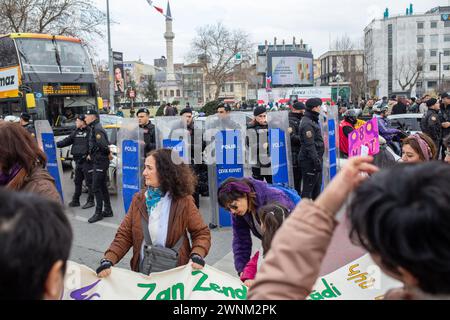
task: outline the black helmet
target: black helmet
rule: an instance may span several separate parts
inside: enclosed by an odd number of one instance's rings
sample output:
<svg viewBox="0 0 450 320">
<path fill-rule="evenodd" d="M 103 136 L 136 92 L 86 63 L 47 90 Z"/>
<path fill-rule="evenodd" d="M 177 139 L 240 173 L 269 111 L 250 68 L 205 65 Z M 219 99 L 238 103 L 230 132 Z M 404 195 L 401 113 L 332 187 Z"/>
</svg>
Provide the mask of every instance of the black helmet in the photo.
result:
<svg viewBox="0 0 450 320">
<path fill-rule="evenodd" d="M 353 125 L 355 125 L 357 122 L 358 113 L 357 111 L 353 109 L 348 109 L 344 114 L 344 118 L 345 120 Z"/>
</svg>

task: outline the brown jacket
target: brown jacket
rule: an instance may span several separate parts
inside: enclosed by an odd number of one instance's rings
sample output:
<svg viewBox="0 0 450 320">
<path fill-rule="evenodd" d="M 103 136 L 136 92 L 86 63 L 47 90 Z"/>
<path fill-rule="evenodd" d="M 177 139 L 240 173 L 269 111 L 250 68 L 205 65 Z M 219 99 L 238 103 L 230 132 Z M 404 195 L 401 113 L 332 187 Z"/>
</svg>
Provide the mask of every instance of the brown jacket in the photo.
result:
<svg viewBox="0 0 450 320">
<path fill-rule="evenodd" d="M 57 190 L 55 185 L 55 181 L 48 171 L 39 166 L 35 166 L 32 170 L 30 174 L 27 175 L 26 171 L 23 169 L 20 170 L 13 180 L 9 182 L 6 188 L 11 190 L 18 191 L 33 193 L 44 196 L 51 200 L 55 201 L 62 204 L 62 200 Z"/>
<path fill-rule="evenodd" d="M 204 222 L 201 215 L 195 204 L 192 196 L 188 196 L 176 201 L 172 200 L 169 217 L 168 232 L 166 243 L 166 247 L 173 247 L 184 233 L 185 239 L 180 252 L 178 266 L 188 264 L 192 252 L 204 257 L 208 254 L 211 244 L 211 237 L 210 230 Z M 138 272 L 139 268 L 141 247 L 144 239 L 141 223 L 141 215 L 148 222 L 148 215 L 146 205 L 144 192 L 139 192 L 133 198 L 132 203 L 125 218 L 121 224 L 112 243 L 105 254 L 105 258 L 116 264 L 124 257 L 131 247 L 133 248 L 133 255 L 130 264 L 132 270 Z M 192 249 L 191 247 L 187 232 L 191 236 L 192 242 Z"/>
<path fill-rule="evenodd" d="M 338 224 L 333 214 L 325 211 L 309 200 L 303 200 L 296 208 L 278 231 L 273 241 L 269 252 L 256 276 L 255 281 L 249 292 L 248 298 L 254 300 L 294 300 L 305 299 L 310 293 L 319 275 L 321 264 L 331 240 L 334 230 Z"/>
</svg>

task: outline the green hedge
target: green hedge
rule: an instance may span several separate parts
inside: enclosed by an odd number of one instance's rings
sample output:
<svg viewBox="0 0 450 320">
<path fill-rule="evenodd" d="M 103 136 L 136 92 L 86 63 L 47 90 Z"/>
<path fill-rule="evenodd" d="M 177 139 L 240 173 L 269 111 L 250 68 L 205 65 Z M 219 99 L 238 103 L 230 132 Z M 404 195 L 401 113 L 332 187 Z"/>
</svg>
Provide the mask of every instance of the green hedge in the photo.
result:
<svg viewBox="0 0 450 320">
<path fill-rule="evenodd" d="M 216 114 L 216 111 L 217 107 L 220 103 L 220 101 L 215 100 L 207 103 L 200 109 L 200 112 L 204 112 L 206 116 L 208 116 Z"/>
</svg>

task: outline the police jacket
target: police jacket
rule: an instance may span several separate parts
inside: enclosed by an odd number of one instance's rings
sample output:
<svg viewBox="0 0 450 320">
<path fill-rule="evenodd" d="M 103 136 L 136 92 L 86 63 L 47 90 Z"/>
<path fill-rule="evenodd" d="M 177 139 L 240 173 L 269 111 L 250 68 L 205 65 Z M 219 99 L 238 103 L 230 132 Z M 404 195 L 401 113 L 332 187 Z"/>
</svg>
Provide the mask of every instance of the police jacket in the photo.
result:
<svg viewBox="0 0 450 320">
<path fill-rule="evenodd" d="M 84 160 L 88 154 L 89 148 L 89 143 L 88 139 L 89 131 L 89 127 L 83 128 L 78 128 L 72 132 L 69 136 L 62 140 L 57 143 L 57 148 L 63 148 L 72 145 L 71 152 L 75 161 Z"/>
<path fill-rule="evenodd" d="M 443 105 L 439 113 L 439 119 L 441 123 L 441 124 L 445 122 L 450 122 L 450 105 L 447 106 Z M 448 128 L 442 128 L 442 138 L 444 138 L 450 135 L 450 127 Z"/>
<path fill-rule="evenodd" d="M 290 137 L 291 141 L 291 150 L 293 157 L 297 157 L 298 153 L 300 150 L 300 127 L 301 119 L 303 118 L 303 114 L 299 113 L 295 113 L 291 112 L 290 114 L 289 112 L 289 126 L 291 129 Z"/>
<path fill-rule="evenodd" d="M 263 162 L 263 157 L 270 156 L 270 152 L 268 134 L 269 130 L 267 125 L 261 125 L 255 121 L 251 121 L 251 122 L 247 124 L 247 130 L 254 130 L 256 133 L 256 140 L 257 146 L 250 146 L 251 150 L 256 150 L 257 153 L 256 164 L 257 165 L 253 164 L 252 167 L 260 168 L 261 167 L 270 167 L 271 163 L 266 158 Z M 250 142 L 255 144 L 255 141 L 250 141 L 247 137 L 247 146 Z"/>
<path fill-rule="evenodd" d="M 429 109 L 426 114 L 422 119 L 421 122 L 421 126 L 422 132 L 428 135 L 435 143 L 437 147 L 439 147 L 439 143 L 442 137 L 442 133 L 441 120 L 440 122 L 438 111 L 431 109 Z"/>
<path fill-rule="evenodd" d="M 143 135 L 145 144 L 144 151 L 146 155 L 151 151 L 155 149 L 156 149 L 155 127 L 149 120 L 148 124 L 139 127 L 144 130 L 143 131 Z"/>
<path fill-rule="evenodd" d="M 304 160 L 308 160 L 312 161 L 316 163 L 322 163 L 324 151 L 324 143 L 321 131 L 319 124 L 319 114 L 308 110 L 302 120 L 300 126 L 300 144 L 301 142 L 299 157 L 300 161 Z"/>
<path fill-rule="evenodd" d="M 36 137 L 36 133 L 35 129 L 34 124 L 30 123 L 27 124 L 22 127 L 27 130 L 32 136 L 34 138 Z"/>
<path fill-rule="evenodd" d="M 95 163 L 101 163 L 107 161 L 109 162 L 109 153 L 110 155 L 109 143 L 106 131 L 103 128 L 98 119 L 94 121 L 94 122 L 90 124 L 89 136 L 88 140 L 89 146 L 89 151 L 88 151 L 92 161 Z"/>
</svg>

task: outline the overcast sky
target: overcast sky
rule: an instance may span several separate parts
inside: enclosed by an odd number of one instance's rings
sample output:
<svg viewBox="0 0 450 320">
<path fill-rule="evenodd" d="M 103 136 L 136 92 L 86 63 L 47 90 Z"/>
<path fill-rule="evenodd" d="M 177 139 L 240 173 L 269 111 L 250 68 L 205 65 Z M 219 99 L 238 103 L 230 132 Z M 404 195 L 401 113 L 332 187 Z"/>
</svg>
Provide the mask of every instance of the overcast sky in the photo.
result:
<svg viewBox="0 0 450 320">
<path fill-rule="evenodd" d="M 391 15 L 405 14 L 407 8 L 412 1 L 415 13 L 423 13 L 434 7 L 448 5 L 448 0 L 417 0 L 413 1 L 395 0 L 279 0 L 272 1 L 263 0 L 170 0 L 173 19 L 173 30 L 175 34 L 174 47 L 175 64 L 184 62 L 192 40 L 195 36 L 198 27 L 220 21 L 229 28 L 239 28 L 249 33 L 254 44 L 264 44 L 265 39 L 272 43 L 276 35 L 279 45 L 283 39 L 288 43 L 292 43 L 293 36 L 311 46 L 315 59 L 328 50 L 330 41 L 345 34 L 356 40 L 362 40 L 364 27 L 374 18 L 382 18 L 384 10 L 388 7 Z M 149 6 L 146 0 L 110 0 L 110 8 L 112 19 L 117 22 L 112 27 L 112 42 L 113 50 L 123 52 L 125 60 L 137 60 L 141 58 L 145 63 L 153 64 L 153 59 L 166 55 L 163 34 L 165 30 L 165 18 L 153 8 Z M 107 43 L 106 39 L 96 45 L 98 55 L 97 59 L 107 59 Z M 154 4 L 161 7 L 166 11 L 167 0 L 154 0 Z M 106 0 L 94 0 L 100 8 L 106 12 Z"/>
</svg>

